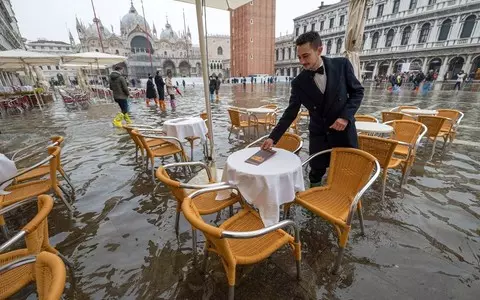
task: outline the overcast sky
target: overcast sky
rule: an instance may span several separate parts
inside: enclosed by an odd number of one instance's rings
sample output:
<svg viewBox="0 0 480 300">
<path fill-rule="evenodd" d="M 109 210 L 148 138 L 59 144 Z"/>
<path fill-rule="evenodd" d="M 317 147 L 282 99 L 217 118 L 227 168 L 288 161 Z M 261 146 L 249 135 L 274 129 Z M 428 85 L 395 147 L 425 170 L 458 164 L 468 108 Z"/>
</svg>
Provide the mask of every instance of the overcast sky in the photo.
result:
<svg viewBox="0 0 480 300">
<path fill-rule="evenodd" d="M 22 36 L 30 40 L 35 40 L 39 38 L 43 38 L 68 42 L 68 30 L 70 29 L 74 37 L 78 43 L 75 26 L 75 15 L 86 24 L 92 23 L 93 15 L 91 0 L 11 0 Z M 144 0 L 145 16 L 151 28 L 154 22 L 159 35 L 166 22 L 166 16 L 175 31 L 184 30 L 182 9 L 185 10 L 186 21 L 191 30 L 193 43 L 198 45 L 198 35 L 196 23 L 195 7 L 189 4 L 181 3 L 171 0 Z M 321 1 L 311 0 L 276 0 L 276 36 L 285 35 L 286 32 L 293 33 L 293 18 L 309 12 L 319 7 Z M 120 33 L 120 20 L 128 11 L 130 7 L 130 0 L 93 0 L 98 18 L 100 18 L 104 26 L 111 30 L 112 24 L 116 34 Z M 229 34 L 229 13 L 223 10 L 207 9 L 207 26 L 208 34 Z M 138 12 L 142 14 L 140 0 L 133 0 L 134 5 Z M 325 4 L 337 2 L 339 0 L 324 0 Z"/>
</svg>

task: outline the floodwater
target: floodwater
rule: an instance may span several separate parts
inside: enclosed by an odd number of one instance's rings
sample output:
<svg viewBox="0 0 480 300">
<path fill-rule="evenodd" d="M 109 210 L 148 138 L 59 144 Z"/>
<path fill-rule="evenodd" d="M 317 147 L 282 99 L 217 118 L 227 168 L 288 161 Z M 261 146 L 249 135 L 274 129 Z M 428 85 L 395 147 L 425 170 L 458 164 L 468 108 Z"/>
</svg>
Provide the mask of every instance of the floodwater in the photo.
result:
<svg viewBox="0 0 480 300">
<path fill-rule="evenodd" d="M 366 89 L 366 96 L 360 111 L 380 117 L 380 111 L 402 104 L 411 104 L 426 108 L 456 108 L 466 113 L 456 141 L 442 156 L 440 146 L 432 161 L 427 161 L 431 148 L 422 146 L 414 168 L 402 195 L 399 188 L 400 172 L 390 170 L 385 201 L 380 200 L 381 183 L 377 182 L 365 195 L 363 201 L 366 235 L 360 237 L 358 223 L 355 219 L 340 274 L 334 277 L 329 272 L 337 251 L 336 235 L 329 225 L 305 210 L 295 206 L 292 216 L 301 228 L 303 278 L 299 283 L 295 278 L 295 263 L 289 249 L 283 248 L 262 263 L 237 268 L 236 299 L 478 299 L 480 292 L 480 99 L 479 93 L 439 91 L 425 98 L 404 90 L 401 95 L 388 95 L 386 91 Z M 84 110 L 68 109 L 58 100 L 42 113 L 37 110 L 0 120 L 0 151 L 5 153 L 56 134 L 66 137 L 62 158 L 65 167 L 77 189 L 74 215 L 70 217 L 64 205 L 58 201 L 49 217 L 50 241 L 73 262 L 75 279 L 69 277 L 65 292 L 65 299 L 225 299 L 227 294 L 226 277 L 218 257 L 211 255 L 207 276 L 202 276 L 193 258 L 190 226 L 182 216 L 179 237 L 174 234 L 175 200 L 163 186 L 153 195 L 154 186 L 148 173 L 134 161 L 134 144 L 123 130 L 112 127 L 111 120 L 118 110 L 116 104 L 95 104 Z M 228 105 L 254 107 L 272 102 L 284 108 L 288 102 L 289 88 L 284 82 L 270 88 L 260 84 L 246 87 L 223 85 L 221 89 L 221 101 L 212 107 L 218 166 L 222 167 L 228 155 L 247 145 L 233 135 L 232 140 L 227 140 L 229 124 L 226 109 Z M 204 106 L 201 87 L 189 87 L 178 101 L 177 113 L 161 116 L 154 107 L 147 108 L 143 102 L 132 103 L 132 112 L 136 123 L 161 125 L 164 120 L 179 116 L 199 115 Z M 224 213 L 206 218 L 217 225 L 228 216 Z M 302 136 L 307 140 L 307 127 L 305 119 L 301 128 Z M 198 239 L 199 260 L 202 256 L 203 238 Z M 308 140 L 301 153 L 302 160 L 307 157 Z M 194 151 L 197 159 L 202 157 L 200 146 Z M 177 174 L 183 180 L 188 180 L 183 174 Z"/>
</svg>

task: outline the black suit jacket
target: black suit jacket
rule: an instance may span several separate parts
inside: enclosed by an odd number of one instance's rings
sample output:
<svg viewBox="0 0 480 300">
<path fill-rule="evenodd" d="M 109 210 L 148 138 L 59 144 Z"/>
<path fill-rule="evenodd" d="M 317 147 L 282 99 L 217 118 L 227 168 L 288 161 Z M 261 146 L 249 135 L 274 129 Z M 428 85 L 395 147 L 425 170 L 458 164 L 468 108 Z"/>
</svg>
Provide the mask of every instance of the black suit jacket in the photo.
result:
<svg viewBox="0 0 480 300">
<path fill-rule="evenodd" d="M 314 73 L 307 70 L 302 71 L 292 82 L 291 94 L 289 104 L 277 125 L 270 134 L 270 138 L 276 143 L 290 126 L 297 116 L 302 104 L 309 110 L 310 118 L 309 130 L 311 136 L 326 136 L 331 147 L 357 147 L 358 143 L 354 116 L 360 105 L 364 94 L 364 89 L 354 74 L 353 68 L 349 60 L 345 58 L 331 58 L 322 57 L 323 62 L 327 79 L 325 93 L 323 99 L 324 103 L 321 102 L 321 93 L 314 81 Z M 350 121 L 344 131 L 338 131 L 328 128 L 334 123 L 337 118 L 342 118 Z"/>
</svg>

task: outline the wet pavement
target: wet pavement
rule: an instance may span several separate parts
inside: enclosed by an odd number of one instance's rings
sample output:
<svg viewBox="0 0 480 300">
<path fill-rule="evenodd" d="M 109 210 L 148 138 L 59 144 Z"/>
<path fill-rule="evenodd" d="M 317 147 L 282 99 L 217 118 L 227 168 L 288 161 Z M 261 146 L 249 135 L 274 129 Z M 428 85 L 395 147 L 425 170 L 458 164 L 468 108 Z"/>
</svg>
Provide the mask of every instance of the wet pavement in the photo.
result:
<svg viewBox="0 0 480 300">
<path fill-rule="evenodd" d="M 380 117 L 380 111 L 402 104 L 411 104 L 426 108 L 454 108 L 466 112 L 455 143 L 442 155 L 440 145 L 432 161 L 427 161 L 431 148 L 422 146 L 410 178 L 402 194 L 399 189 L 400 171 L 389 171 L 385 201 L 380 200 L 381 185 L 378 181 L 365 195 L 363 201 L 366 235 L 359 236 L 359 223 L 355 220 L 340 274 L 334 277 L 329 272 L 337 251 L 336 235 L 329 225 L 305 210 L 295 207 L 292 216 L 301 228 L 303 278 L 299 283 L 295 278 L 295 263 L 289 249 L 283 248 L 261 264 L 237 268 L 236 299 L 478 299 L 480 292 L 480 99 L 479 93 L 438 91 L 425 98 L 404 90 L 401 95 L 390 95 L 380 90 L 367 90 L 365 99 L 359 112 Z M 174 234 L 175 200 L 165 187 L 161 186 L 154 195 L 150 175 L 134 161 L 134 144 L 123 130 L 112 127 L 111 120 L 118 110 L 116 104 L 95 104 L 84 110 L 66 109 L 62 102 L 54 102 L 43 114 L 38 110 L 0 120 L 0 152 L 5 153 L 56 134 L 66 137 L 62 158 L 64 167 L 77 188 L 74 217 L 70 217 L 65 207 L 58 201 L 49 217 L 50 239 L 57 249 L 74 262 L 75 281 L 69 277 L 65 292 L 65 299 L 225 299 L 227 294 L 226 277 L 220 261 L 215 255 L 211 256 L 207 275 L 203 276 L 194 264 L 190 227 L 182 215 L 179 238 Z M 288 84 L 280 83 L 271 88 L 261 85 L 243 87 L 223 85 L 221 89 L 221 101 L 212 107 L 218 166 L 222 167 L 228 155 L 247 145 L 234 135 L 228 140 L 229 121 L 226 106 L 255 107 L 272 102 L 284 108 L 288 102 L 289 89 Z M 144 102 L 132 103 L 132 112 L 136 123 L 160 125 L 164 120 L 179 116 L 198 115 L 204 108 L 202 86 L 189 87 L 178 101 L 177 113 L 161 116 L 154 107 L 146 108 Z M 205 218 L 211 222 L 219 225 L 227 216 L 227 212 Z M 304 119 L 301 128 L 302 136 L 307 140 L 307 125 Z M 307 157 L 308 140 L 300 154 L 303 160 Z M 195 158 L 201 158 L 201 147 L 195 147 Z M 202 252 L 204 238 L 199 238 L 198 253 Z"/>
</svg>

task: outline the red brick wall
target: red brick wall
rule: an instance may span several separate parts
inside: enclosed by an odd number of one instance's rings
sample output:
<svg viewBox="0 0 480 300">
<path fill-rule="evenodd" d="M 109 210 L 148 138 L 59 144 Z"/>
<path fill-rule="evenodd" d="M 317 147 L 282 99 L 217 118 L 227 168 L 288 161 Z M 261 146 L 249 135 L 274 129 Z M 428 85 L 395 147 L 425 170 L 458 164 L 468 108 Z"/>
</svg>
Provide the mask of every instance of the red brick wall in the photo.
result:
<svg viewBox="0 0 480 300">
<path fill-rule="evenodd" d="M 275 0 L 254 0 L 252 6 L 250 2 L 230 13 L 231 58 L 231 76 L 247 76 L 251 74 L 274 74 L 275 36 Z"/>
</svg>

